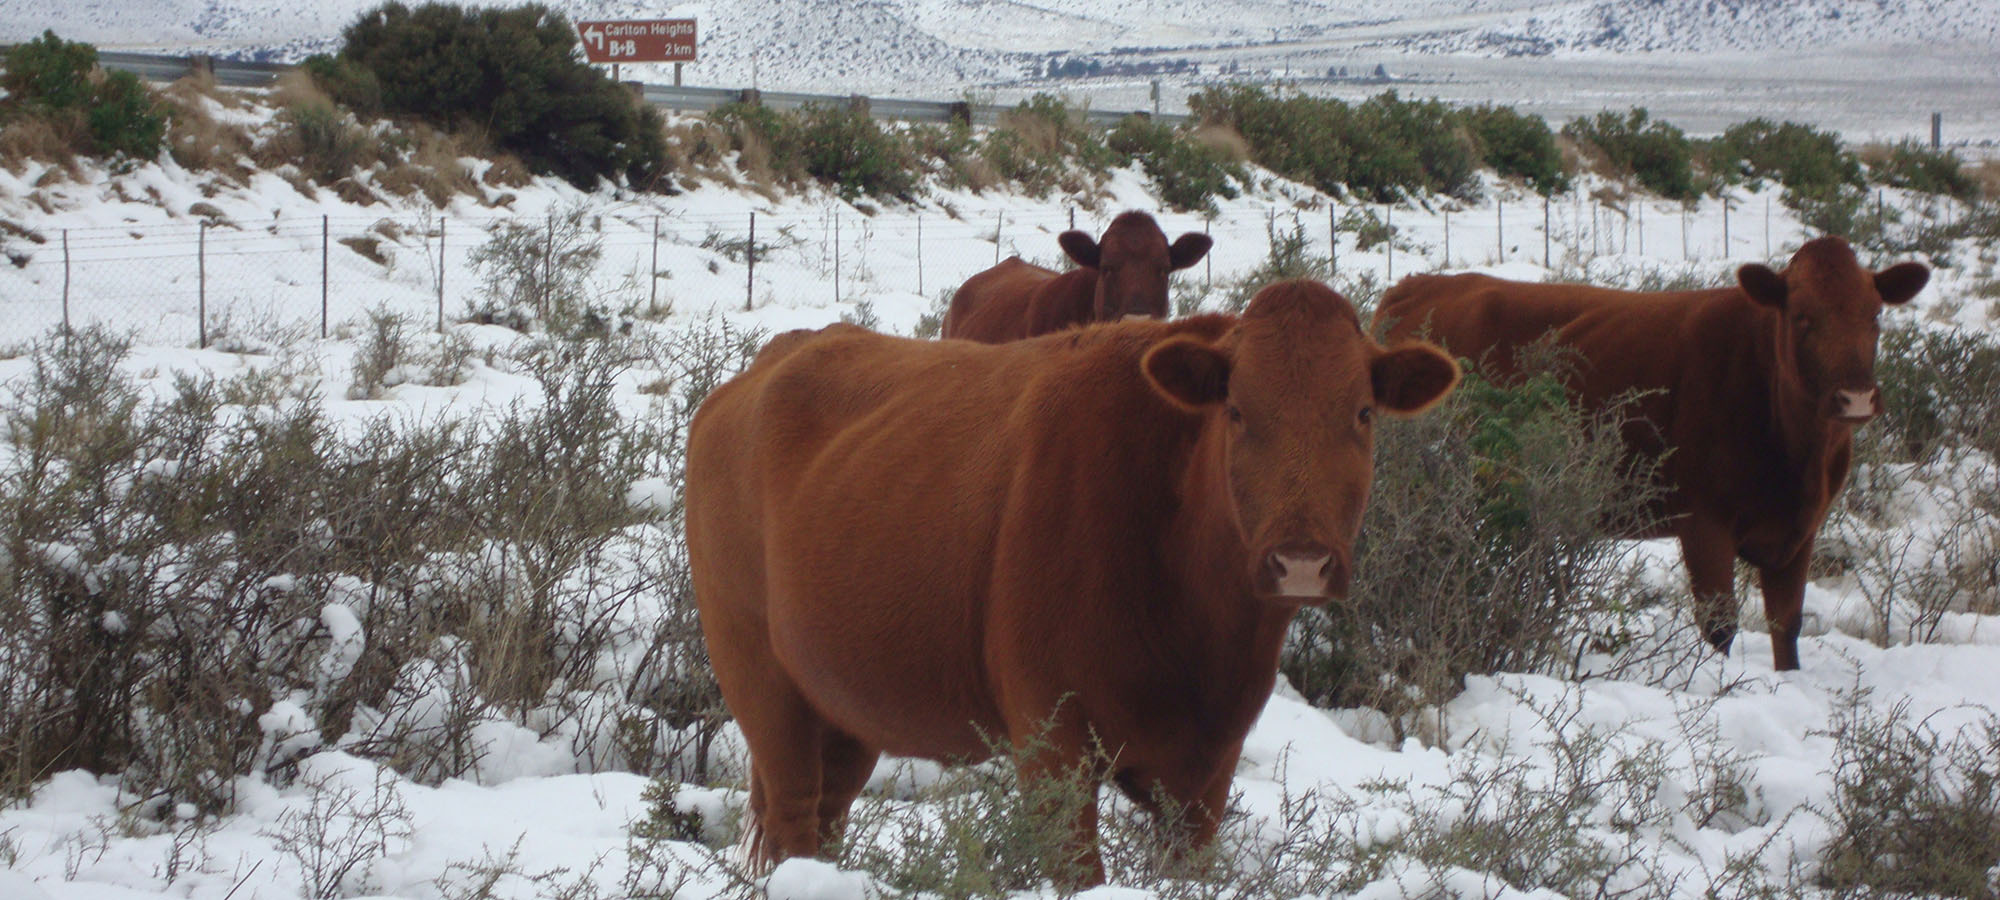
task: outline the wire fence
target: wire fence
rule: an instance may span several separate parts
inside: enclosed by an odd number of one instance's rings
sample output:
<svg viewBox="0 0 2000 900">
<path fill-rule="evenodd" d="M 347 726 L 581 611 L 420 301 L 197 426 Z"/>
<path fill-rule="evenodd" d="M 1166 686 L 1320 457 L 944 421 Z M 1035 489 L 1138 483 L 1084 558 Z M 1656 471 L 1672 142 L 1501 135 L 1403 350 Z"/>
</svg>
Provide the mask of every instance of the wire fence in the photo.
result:
<svg viewBox="0 0 2000 900">
<path fill-rule="evenodd" d="M 1 243 L 11 267 L 0 268 L 0 340 L 19 341 L 58 328 L 97 323 L 129 331 L 142 340 L 205 347 L 283 328 L 328 335 L 380 308 L 443 328 L 498 289 L 480 252 L 506 226 L 554 231 L 561 211 L 456 217 L 434 214 L 283 216 L 254 222 L 219 214 L 163 223 L 25 229 Z M 1062 265 L 1055 234 L 1074 227 L 1098 234 L 1119 209 L 1090 210 L 1051 204 L 987 210 L 977 215 L 905 211 L 864 215 L 847 206 L 781 211 L 691 211 L 637 205 L 578 214 L 580 227 L 599 248 L 599 260 L 587 277 L 591 293 L 622 307 L 688 311 L 823 306 L 900 293 L 931 299 L 1010 254 L 1050 266 Z M 1187 231 L 1208 232 L 1216 241 L 1209 258 L 1183 276 L 1209 286 L 1243 276 L 1268 258 L 1275 240 L 1306 241 L 1309 253 L 1330 259 L 1337 275 L 1370 271 L 1384 283 L 1411 272 L 1523 262 L 1548 266 L 1607 255 L 1690 261 L 1770 258 L 1798 231 L 1781 208 L 1774 225 L 1769 195 L 1693 206 L 1639 201 L 1613 206 L 1579 193 L 1560 197 L 1490 197 L 1482 203 L 1433 202 L 1429 207 L 1346 204 L 1278 208 L 1236 205 L 1214 218 L 1196 214 L 1157 215 L 1169 237 Z M 1362 242 L 1393 230 L 1395 240 Z"/>
</svg>

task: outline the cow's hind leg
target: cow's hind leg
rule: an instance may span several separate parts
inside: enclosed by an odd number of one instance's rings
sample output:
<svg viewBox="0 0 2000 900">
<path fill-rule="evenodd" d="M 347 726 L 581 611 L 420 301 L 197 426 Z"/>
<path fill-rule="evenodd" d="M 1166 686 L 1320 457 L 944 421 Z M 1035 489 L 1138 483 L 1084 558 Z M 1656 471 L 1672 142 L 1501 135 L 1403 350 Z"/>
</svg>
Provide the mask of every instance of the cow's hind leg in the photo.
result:
<svg viewBox="0 0 2000 900">
<path fill-rule="evenodd" d="M 1738 611 L 1735 590 L 1735 571 L 1736 545 L 1724 525 L 1695 513 L 1683 528 L 1679 539 L 1694 598 L 1694 610 L 1704 638 L 1719 653 L 1727 655 L 1737 632 Z"/>
<path fill-rule="evenodd" d="M 1811 558 L 1811 542 L 1807 541 L 1804 549 L 1783 565 L 1771 568 L 1759 568 L 1759 577 L 1772 644 L 1774 668 L 1780 671 L 1799 669 L 1797 644 L 1801 628 L 1803 596 Z"/>
<path fill-rule="evenodd" d="M 819 811 L 822 771 L 819 744 L 824 724 L 799 695 L 787 685 L 766 687 L 754 710 L 739 711 L 737 718 L 751 752 L 753 833 L 745 836 L 749 846 L 748 867 L 752 873 L 763 873 L 788 857 L 816 855 L 820 848 Z"/>
<path fill-rule="evenodd" d="M 821 749 L 821 783 L 818 817 L 823 847 L 834 846 L 844 837 L 850 808 L 871 777 L 880 756 L 879 751 L 832 727 L 823 730 Z"/>
</svg>

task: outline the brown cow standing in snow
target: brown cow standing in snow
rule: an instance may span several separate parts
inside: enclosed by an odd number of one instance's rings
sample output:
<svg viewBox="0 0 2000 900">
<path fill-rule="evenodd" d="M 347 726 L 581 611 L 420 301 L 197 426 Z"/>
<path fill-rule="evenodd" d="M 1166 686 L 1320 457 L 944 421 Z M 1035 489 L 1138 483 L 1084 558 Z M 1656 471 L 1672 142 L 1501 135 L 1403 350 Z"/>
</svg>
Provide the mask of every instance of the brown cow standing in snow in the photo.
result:
<svg viewBox="0 0 2000 900">
<path fill-rule="evenodd" d="M 1298 608 L 1345 594 L 1355 536 L 1370 487 L 1374 414 L 1411 415 L 1439 400 L 1459 377 L 1453 360 L 1426 343 L 1383 348 L 1365 336 L 1349 302 L 1322 284 L 1300 281 L 1267 286 L 1239 317 L 1208 315 L 1175 322 L 1128 320 L 1002 345 L 899 339 L 844 325 L 781 335 L 701 406 L 690 431 L 686 486 L 688 543 L 701 621 L 723 694 L 751 750 L 749 860 L 755 869 L 818 851 L 838 834 L 880 754 L 972 761 L 991 754 L 988 738 L 1044 748 L 1017 759 L 1026 780 L 1092 765 L 1100 745 L 1111 761 L 1107 775 L 1148 809 L 1162 795 L 1182 805 L 1194 843 L 1213 838 L 1244 738 L 1272 690 L 1282 639 Z M 1094 802 L 1075 820 L 1077 856 L 1099 881 Z"/>
<path fill-rule="evenodd" d="M 1058 236 L 1058 243 L 1079 268 L 1061 274 L 1013 257 L 968 279 L 955 293 L 941 329 L 941 337 L 997 343 L 1056 332 L 1079 324 L 1114 321 L 1130 316 L 1167 317 L 1169 272 L 1195 265 L 1212 246 L 1207 234 L 1185 233 L 1169 245 L 1163 232 L 1150 214 L 1131 210 L 1116 217 L 1098 242 L 1082 231 L 1067 231 Z"/>
<path fill-rule="evenodd" d="M 1654 533 L 1626 537 L 1678 537 L 1705 638 L 1726 654 L 1737 631 L 1733 561 L 1740 556 L 1758 570 L 1777 670 L 1795 669 L 1804 589 L 1815 536 L 1849 472 L 1853 430 L 1882 411 L 1873 371 L 1881 308 L 1910 301 L 1928 281 L 1928 268 L 1910 261 L 1874 273 L 1862 268 L 1845 240 L 1828 236 L 1804 244 L 1781 273 L 1756 264 L 1742 266 L 1734 287 L 1698 291 L 1639 293 L 1584 286 L 1511 282 L 1477 274 L 1409 277 L 1385 294 L 1374 322 L 1392 336 L 1426 334 L 1458 355 L 1485 360 L 1507 374 L 1520 347 L 1550 334 L 1582 356 L 1570 388 L 1586 408 L 1599 409 L 1631 391 L 1648 391 L 1631 412 L 1644 424 L 1625 430 L 1628 452 L 1650 458 L 1672 449 L 1659 466 L 1661 527 Z"/>
</svg>

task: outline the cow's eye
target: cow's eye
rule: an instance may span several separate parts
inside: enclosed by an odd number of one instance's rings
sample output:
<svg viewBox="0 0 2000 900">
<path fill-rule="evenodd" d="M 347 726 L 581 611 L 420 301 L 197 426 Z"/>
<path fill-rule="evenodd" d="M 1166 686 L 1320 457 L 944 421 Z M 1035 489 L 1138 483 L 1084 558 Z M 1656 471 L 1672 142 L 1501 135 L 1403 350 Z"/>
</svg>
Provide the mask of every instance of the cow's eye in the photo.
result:
<svg viewBox="0 0 2000 900">
<path fill-rule="evenodd" d="M 1366 425 L 1372 423 L 1372 408 L 1364 406 L 1358 411 L 1358 420 L 1361 424 Z"/>
<path fill-rule="evenodd" d="M 1227 406 L 1227 412 L 1231 421 L 1234 423 L 1241 424 L 1243 420 L 1242 414 L 1239 408 L 1232 404 Z"/>
</svg>

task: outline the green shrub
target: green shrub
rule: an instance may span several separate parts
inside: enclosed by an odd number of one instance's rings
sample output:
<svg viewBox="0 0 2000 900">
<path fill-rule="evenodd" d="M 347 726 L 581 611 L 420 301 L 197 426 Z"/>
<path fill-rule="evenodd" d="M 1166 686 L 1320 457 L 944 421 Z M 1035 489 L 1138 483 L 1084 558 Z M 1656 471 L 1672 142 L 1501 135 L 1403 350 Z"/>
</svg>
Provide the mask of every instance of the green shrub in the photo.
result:
<svg viewBox="0 0 2000 900">
<path fill-rule="evenodd" d="M 1884 415 L 1857 435 L 1861 443 L 1882 445 L 1872 458 L 1901 462 L 1928 463 L 1947 447 L 1973 447 L 2000 456 L 2000 342 L 1977 332 L 1961 330 L 1942 331 L 1906 324 L 1883 329 L 1876 360 L 1876 377 L 1881 390 Z"/>
<path fill-rule="evenodd" d="M 1521 113 L 1511 107 L 1484 104 L 1462 111 L 1465 122 L 1479 143 L 1484 162 L 1502 176 L 1517 177 L 1526 181 L 1541 194 L 1549 195 L 1567 190 L 1569 180 L 1554 134 L 1545 121 L 1538 116 Z"/>
<path fill-rule="evenodd" d="M 64 128 L 59 131 L 89 134 L 85 145 L 73 149 L 91 155 L 123 156 L 133 160 L 150 160 L 157 156 L 163 143 L 167 124 L 167 112 L 135 74 L 117 71 L 93 80 L 97 54 L 93 45 L 63 41 L 49 30 L 41 38 L 9 49 L 0 85 L 10 94 L 3 104 L 39 117 L 80 121 L 82 128 Z"/>
<path fill-rule="evenodd" d="M 1080 110 L 1072 109 L 1062 97 L 1037 93 L 1001 114 L 999 123 L 987 133 L 979 154 L 1001 180 L 1011 182 L 1030 194 L 1042 194 L 1058 188 L 1075 194 L 1093 186 L 1116 160 L 1101 131 L 1090 126 Z"/>
<path fill-rule="evenodd" d="M 1233 199 L 1240 195 L 1236 185 L 1249 182 L 1248 172 L 1217 150 L 1199 143 L 1170 127 L 1142 116 L 1132 115 L 1122 119 L 1107 137 L 1107 144 L 1112 151 L 1130 160 L 1136 160 L 1154 181 L 1161 201 L 1170 208 L 1183 211 L 1214 211 L 1216 198 Z"/>
<path fill-rule="evenodd" d="M 1509 384 L 1494 383 L 1469 366 L 1464 382 L 1437 410 L 1382 430 L 1376 438 L 1374 486 L 1355 554 L 1355 579 L 1348 602 L 1301 612 L 1281 663 L 1284 673 L 1311 703 L 1333 707 L 1374 706 L 1401 728 L 1409 713 L 1447 701 L 1461 689 L 1466 675 L 1504 671 L 1566 673 L 1584 647 L 1615 651 L 1629 638 L 1619 617 L 1645 596 L 1605 533 L 1635 530 L 1646 521 L 1645 504 L 1653 495 L 1648 468 L 1627 463 L 1618 430 L 1621 414 L 1591 415 L 1572 406 L 1557 374 L 1568 364 L 1545 349 L 1527 355 L 1529 375 Z"/>
<path fill-rule="evenodd" d="M 45 31 L 41 38 L 11 47 L 5 58 L 5 72 L 0 77 L 0 88 L 6 88 L 10 102 L 24 103 L 49 109 L 77 109 L 87 105 L 94 94 L 88 78 L 96 66 L 97 54 L 95 47 L 87 43 L 63 41 L 51 31 Z"/>
<path fill-rule="evenodd" d="M 1592 118 L 1577 117 L 1563 128 L 1564 134 L 1595 149 L 1616 173 L 1633 177 L 1644 187 L 1661 196 L 1682 201 L 1692 201 L 1701 194 L 1695 179 L 1692 144 L 1682 130 L 1664 121 L 1651 120 L 1646 109 L 1634 107 L 1625 115 L 1605 110 Z"/>
<path fill-rule="evenodd" d="M 1896 706 L 1878 718 L 1864 713 L 1858 696 L 1849 707 L 1839 710 L 1833 726 L 1835 794 L 1830 809 L 1820 811 L 1835 831 L 1821 858 L 1820 885 L 1845 891 L 1842 896 L 1946 896 L 1990 900 L 2000 895 L 1991 871 L 2000 867 L 2000 748 L 2000 722 L 1989 710 L 1977 723 L 1955 734 L 1943 734 L 1929 721 L 1913 717 L 1905 704 Z"/>
<path fill-rule="evenodd" d="M 1253 162 L 1332 194 L 1352 190 L 1376 202 L 1390 202 L 1402 195 L 1428 191 L 1470 198 L 1478 156 L 1476 139 L 1447 105 L 1435 100 L 1402 101 L 1393 90 L 1353 106 L 1336 99 L 1309 97 L 1302 94 L 1276 95 L 1259 86 L 1238 84 L 1204 90 L 1188 98 L 1191 110 L 1205 123 L 1229 126 L 1243 136 L 1251 147 Z"/>
<path fill-rule="evenodd" d="M 1953 150 L 1934 151 L 1913 140 L 1904 140 L 1873 156 L 1869 165 L 1869 179 L 1877 184 L 1924 193 L 1946 195 L 1970 202 L 1980 192 L 1977 183 L 1964 171 L 1964 163 Z"/>
<path fill-rule="evenodd" d="M 1786 188 L 1788 197 L 1824 199 L 1846 189 L 1864 185 L 1859 160 L 1842 148 L 1838 134 L 1791 122 L 1775 123 L 1759 117 L 1730 127 L 1722 136 L 1706 144 L 1703 151 L 1709 171 L 1729 181 L 1747 178 L 1754 181 L 1775 180 Z"/>
<path fill-rule="evenodd" d="M 797 113 L 791 131 L 801 167 L 812 178 L 833 186 L 844 200 L 853 201 L 863 196 L 910 201 L 917 192 L 917 163 L 901 133 L 884 128 L 865 112 L 845 107 L 808 105 Z"/>
<path fill-rule="evenodd" d="M 489 136 L 499 149 L 516 154 L 535 172 L 555 174 L 586 190 L 604 177 L 647 189 L 665 184 L 666 146 L 661 115 L 577 56 L 575 30 L 563 15 L 537 3 L 505 9 L 478 9 L 434 2 L 412 9 L 394 1 L 366 12 L 344 30 L 339 58 L 310 60 L 307 70 L 328 77 L 322 87 L 353 108 L 369 108 L 377 102 L 386 114 L 415 116 L 456 132 L 474 128 Z"/>
<path fill-rule="evenodd" d="M 161 105 L 132 72 L 110 72 L 97 88 L 96 95 L 87 115 L 93 139 L 100 152 L 121 154 L 136 160 L 150 159 L 157 156 L 165 135 L 167 116 Z"/>
</svg>

